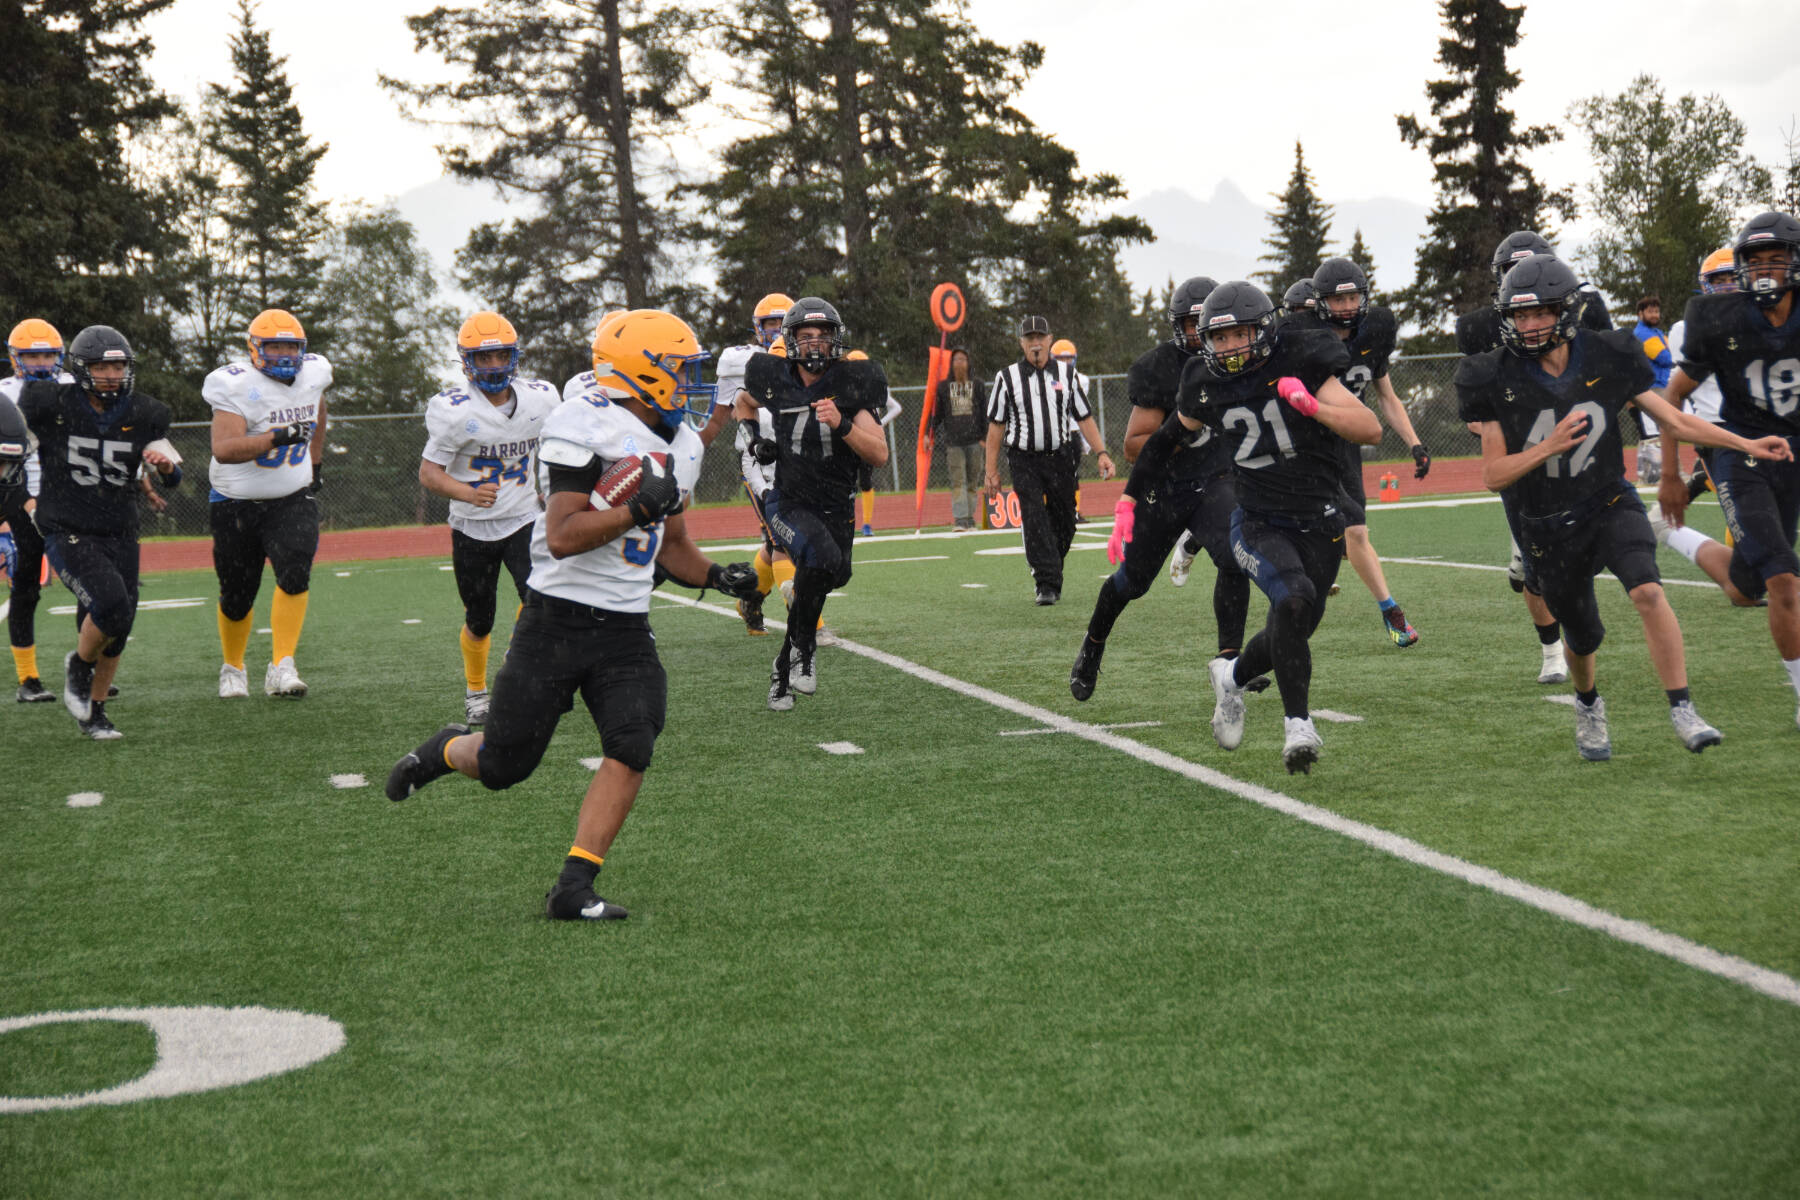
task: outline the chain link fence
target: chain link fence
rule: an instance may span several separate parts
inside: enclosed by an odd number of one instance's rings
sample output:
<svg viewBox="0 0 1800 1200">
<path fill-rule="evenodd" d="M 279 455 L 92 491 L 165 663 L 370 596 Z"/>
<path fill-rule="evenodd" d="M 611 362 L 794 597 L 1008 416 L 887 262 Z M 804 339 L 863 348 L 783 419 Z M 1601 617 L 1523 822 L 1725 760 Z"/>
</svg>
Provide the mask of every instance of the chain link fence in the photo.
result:
<svg viewBox="0 0 1800 1200">
<path fill-rule="evenodd" d="M 418 482 L 418 468 L 425 435 L 422 413 L 331 417 L 324 464 L 323 521 L 326 529 L 343 529 L 438 523 L 446 519 L 448 501 L 425 491 Z M 1457 418 L 1453 378 L 1458 355 L 1396 357 L 1391 366 L 1392 381 L 1421 439 L 1437 457 L 1477 454 L 1479 445 Z M 206 469 L 209 458 L 209 427 L 205 422 L 174 425 L 170 437 L 187 464 L 190 482 L 168 495 L 169 511 L 157 517 L 145 512 L 145 535 L 208 535 Z M 916 482 L 916 445 L 923 386 L 892 389 L 904 410 L 888 427 L 890 462 L 874 474 L 877 489 L 911 492 Z M 737 460 L 728 430 L 708 452 L 696 490 L 698 504 L 741 501 Z M 1107 445 L 1118 455 L 1130 415 L 1125 375 L 1091 376 L 1095 417 Z M 1369 461 L 1400 461 L 1409 458 L 1409 449 L 1392 430 L 1385 430 L 1382 442 L 1363 451 Z M 927 484 L 932 491 L 949 488 L 948 471 L 942 451 L 933 457 Z M 1638 439 L 1636 421 L 1624 423 L 1628 444 Z M 1083 477 L 1095 477 L 1095 459 L 1083 461 Z"/>
</svg>

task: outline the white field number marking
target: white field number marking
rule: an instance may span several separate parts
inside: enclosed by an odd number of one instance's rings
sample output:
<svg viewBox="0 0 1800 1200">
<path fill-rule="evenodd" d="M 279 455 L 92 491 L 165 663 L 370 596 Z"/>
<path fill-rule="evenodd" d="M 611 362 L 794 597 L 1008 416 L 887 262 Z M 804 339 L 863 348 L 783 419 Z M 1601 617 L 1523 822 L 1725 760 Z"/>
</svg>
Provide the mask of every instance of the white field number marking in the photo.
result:
<svg viewBox="0 0 1800 1200">
<path fill-rule="evenodd" d="M 67 797 L 66 806 L 73 808 L 86 808 L 95 807 L 102 803 L 104 797 L 102 793 L 92 792 L 78 792 Z"/>
<path fill-rule="evenodd" d="M 852 742 L 840 741 L 819 744 L 819 748 L 829 754 L 836 755 L 859 755 L 864 753 L 863 749 Z"/>
</svg>

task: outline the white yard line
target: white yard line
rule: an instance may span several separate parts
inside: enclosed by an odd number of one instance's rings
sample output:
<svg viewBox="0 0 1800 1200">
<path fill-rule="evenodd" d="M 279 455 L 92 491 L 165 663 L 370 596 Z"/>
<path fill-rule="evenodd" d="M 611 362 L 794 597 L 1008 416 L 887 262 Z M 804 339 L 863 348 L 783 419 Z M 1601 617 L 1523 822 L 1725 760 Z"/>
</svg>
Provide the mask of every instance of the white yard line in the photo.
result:
<svg viewBox="0 0 1800 1200">
<path fill-rule="evenodd" d="M 1412 840 L 1248 782 L 1101 728 L 974 684 L 874 648 L 840 638 L 833 645 L 914 678 L 1127 755 L 1140 761 L 1355 841 L 1408 862 L 1467 882 L 1575 924 L 1741 985 L 1775 999 L 1800 1007 L 1800 980 L 1600 908 L 1555 891 L 1533 885 L 1430 848 Z M 734 609 L 672 596 L 672 600 L 735 620 L 740 619 Z M 784 623 L 770 619 L 768 626 L 785 628 Z"/>
</svg>

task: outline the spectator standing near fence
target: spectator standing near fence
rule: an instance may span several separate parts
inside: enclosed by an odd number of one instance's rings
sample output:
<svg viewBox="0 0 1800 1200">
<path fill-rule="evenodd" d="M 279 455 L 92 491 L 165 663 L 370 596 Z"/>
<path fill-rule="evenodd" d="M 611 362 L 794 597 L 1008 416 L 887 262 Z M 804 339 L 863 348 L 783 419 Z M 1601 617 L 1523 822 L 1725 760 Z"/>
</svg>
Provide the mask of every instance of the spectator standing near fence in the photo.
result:
<svg viewBox="0 0 1800 1200">
<path fill-rule="evenodd" d="M 1653 385 L 1659 392 L 1667 388 L 1674 363 L 1670 342 L 1661 328 L 1662 310 L 1660 298 L 1655 295 L 1646 295 L 1637 302 L 1637 320 L 1634 333 L 1653 369 Z M 1647 485 L 1659 482 L 1661 475 L 1661 459 L 1660 430 L 1646 413 L 1638 411 L 1641 435 L 1637 457 L 1637 474 L 1640 482 Z"/>
<path fill-rule="evenodd" d="M 1067 446 L 1078 430 L 1096 448 L 1103 444 L 1085 395 L 1071 366 L 1051 359 L 1051 331 L 1046 317 L 1025 316 L 1020 325 L 1021 358 L 995 375 L 987 407 L 988 430 L 985 447 L 986 491 L 997 495 L 1000 486 L 999 455 L 1003 443 L 1020 511 L 1025 550 L 1036 588 L 1035 601 L 1040 607 L 1056 604 L 1061 595 L 1064 559 L 1073 540 L 1075 524 L 1075 465 Z M 1097 454 L 1102 479 L 1111 478 L 1115 470 L 1110 456 L 1102 447 Z"/>
<path fill-rule="evenodd" d="M 951 353 L 950 378 L 938 383 L 932 419 L 934 435 L 945 447 L 951 491 L 953 524 L 956 530 L 976 529 L 986 424 L 982 404 L 976 394 L 976 386 L 971 376 L 970 359 L 966 349 L 956 348 Z"/>
</svg>

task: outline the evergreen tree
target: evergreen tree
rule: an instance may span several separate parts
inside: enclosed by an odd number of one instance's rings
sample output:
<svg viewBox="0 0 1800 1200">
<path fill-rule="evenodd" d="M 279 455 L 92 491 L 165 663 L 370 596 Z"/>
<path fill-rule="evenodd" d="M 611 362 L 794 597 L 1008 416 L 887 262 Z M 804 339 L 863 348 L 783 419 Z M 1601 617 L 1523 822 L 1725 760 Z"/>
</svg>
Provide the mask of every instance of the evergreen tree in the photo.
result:
<svg viewBox="0 0 1800 1200">
<path fill-rule="evenodd" d="M 1770 173 L 1741 151 L 1746 129 L 1720 98 L 1686 95 L 1671 103 L 1656 77 L 1645 74 L 1618 96 L 1595 95 L 1572 106 L 1570 116 L 1586 133 L 1598 173 L 1589 190 L 1592 208 L 1602 227 L 1587 249 L 1594 264 L 1594 281 L 1628 313 L 1640 295 L 1661 295 L 1666 317 L 1679 310 L 1679 299 L 1693 290 L 1697 262 L 1734 235 L 1738 210 L 1762 206 L 1771 189 Z"/>
<path fill-rule="evenodd" d="M 170 279 L 170 317 L 180 355 L 181 373 L 196 394 L 206 374 L 229 359 L 234 346 L 241 346 L 244 327 L 240 310 L 240 235 L 227 219 L 231 200 L 225 180 L 229 166 L 204 135 L 208 115 L 183 108 L 148 142 L 166 215 L 166 228 L 173 242 L 161 264 Z"/>
<path fill-rule="evenodd" d="M 1037 129 L 1011 102 L 1027 74 L 1042 62 L 1043 50 L 1031 42 L 1010 49 L 982 37 L 952 0 L 826 0 L 816 9 L 774 0 L 741 0 L 723 47 L 745 69 L 741 84 L 758 97 L 762 130 L 726 147 L 721 175 L 697 189 L 711 214 L 721 280 L 712 336 L 736 341 L 755 299 L 772 290 L 824 296 L 838 303 L 854 339 L 901 377 L 922 368 L 921 347 L 936 340 L 925 306 L 933 285 L 947 279 L 962 286 L 970 312 L 961 338 L 984 368 L 1016 358 L 1016 318 L 1023 309 L 1041 313 L 1082 348 L 1084 369 L 1111 369 L 1135 337 L 1131 295 L 1116 265 L 1118 245 L 1150 236 L 1142 221 L 1095 212 L 1124 194 L 1115 177 L 1080 175 L 1076 156 Z"/>
<path fill-rule="evenodd" d="M 507 194 L 531 198 L 536 210 L 519 219 L 477 227 L 459 255 L 460 281 L 515 323 L 536 370 L 548 374 L 584 364 L 594 322 L 608 306 L 668 307 L 687 316 L 695 296 L 676 268 L 693 231 L 673 198 L 674 167 L 656 145 L 689 129 L 689 110 L 708 95 L 692 53 L 713 15 L 700 5 L 632 0 L 500 0 L 466 8 L 441 8 L 407 19 L 419 49 L 434 51 L 462 76 L 457 81 L 415 84 L 383 77 L 384 85 L 413 103 L 420 119 L 439 119 L 457 135 L 438 149 L 447 169 L 458 178 L 490 182 Z"/>
<path fill-rule="evenodd" d="M 1363 269 L 1372 295 L 1376 289 L 1376 265 L 1373 259 L 1372 252 L 1364 240 L 1360 226 L 1354 232 L 1353 240 L 1344 254 Z"/>
<path fill-rule="evenodd" d="M 1502 106 L 1506 95 L 1517 87 L 1521 77 L 1506 66 L 1506 53 L 1518 44 L 1523 6 L 1509 6 L 1497 0 L 1440 0 L 1439 10 L 1450 34 L 1440 40 L 1437 59 L 1449 76 L 1426 84 L 1434 126 L 1407 115 L 1396 117 L 1401 137 L 1410 147 L 1424 147 L 1432 158 L 1436 197 L 1416 257 L 1416 282 L 1397 296 L 1400 319 L 1418 325 L 1425 333 L 1414 345 L 1449 346 L 1448 322 L 1457 314 L 1489 301 L 1493 293 L 1492 251 L 1508 233 L 1529 229 L 1545 233 L 1549 214 L 1572 218 L 1575 207 L 1566 193 L 1545 189 L 1524 161 L 1525 152 L 1560 139 L 1560 131 L 1550 127 L 1517 127 L 1515 114 Z"/>
<path fill-rule="evenodd" d="M 1326 248 L 1333 209 L 1321 201 L 1314 188 L 1312 174 L 1305 164 L 1302 144 L 1296 141 L 1294 170 L 1284 191 L 1275 195 L 1279 206 L 1269 214 L 1273 230 L 1265 242 L 1271 252 L 1260 256 L 1258 261 L 1272 264 L 1270 268 L 1256 275 L 1277 302 L 1294 281 L 1311 277 L 1326 256 Z"/>
<path fill-rule="evenodd" d="M 324 293 L 329 299 L 319 323 L 332 329 L 334 380 L 331 409 L 340 413 L 404 412 L 422 410 L 426 401 L 443 386 L 443 374 L 455 358 L 456 314 L 438 302 L 438 288 L 432 265 L 413 228 L 391 204 L 378 210 L 353 212 L 330 236 L 327 246 Z"/>
<path fill-rule="evenodd" d="M 82 0 L 13 0 L 0 6 L 0 168 L 0 308 L 9 324 L 28 315 L 48 319 L 68 339 L 88 324 L 111 324 L 127 335 L 139 356 L 139 377 L 147 392 L 166 394 L 172 347 L 159 289 L 168 283 L 152 269 L 169 244 L 160 197 L 133 169 L 134 144 L 174 110 L 144 71 L 153 47 L 137 27 L 173 0 L 96 4 Z"/>
<path fill-rule="evenodd" d="M 1784 133 L 1786 159 L 1784 165 L 1776 172 L 1773 182 L 1775 186 L 1772 207 L 1776 210 L 1792 215 L 1800 215 L 1800 122 L 1791 122 L 1789 127 Z"/>
<path fill-rule="evenodd" d="M 209 84 L 206 143 L 227 167 L 224 223 L 237 237 L 235 312 L 241 329 L 262 309 L 279 308 L 292 312 L 306 326 L 317 303 L 323 259 L 319 247 L 327 227 L 323 206 L 313 199 L 312 182 L 316 166 L 329 147 L 309 144 L 285 71 L 286 58 L 273 55 L 268 32 L 256 27 L 253 0 L 239 0 L 237 28 L 230 41 L 234 78 L 231 86 Z"/>
</svg>

